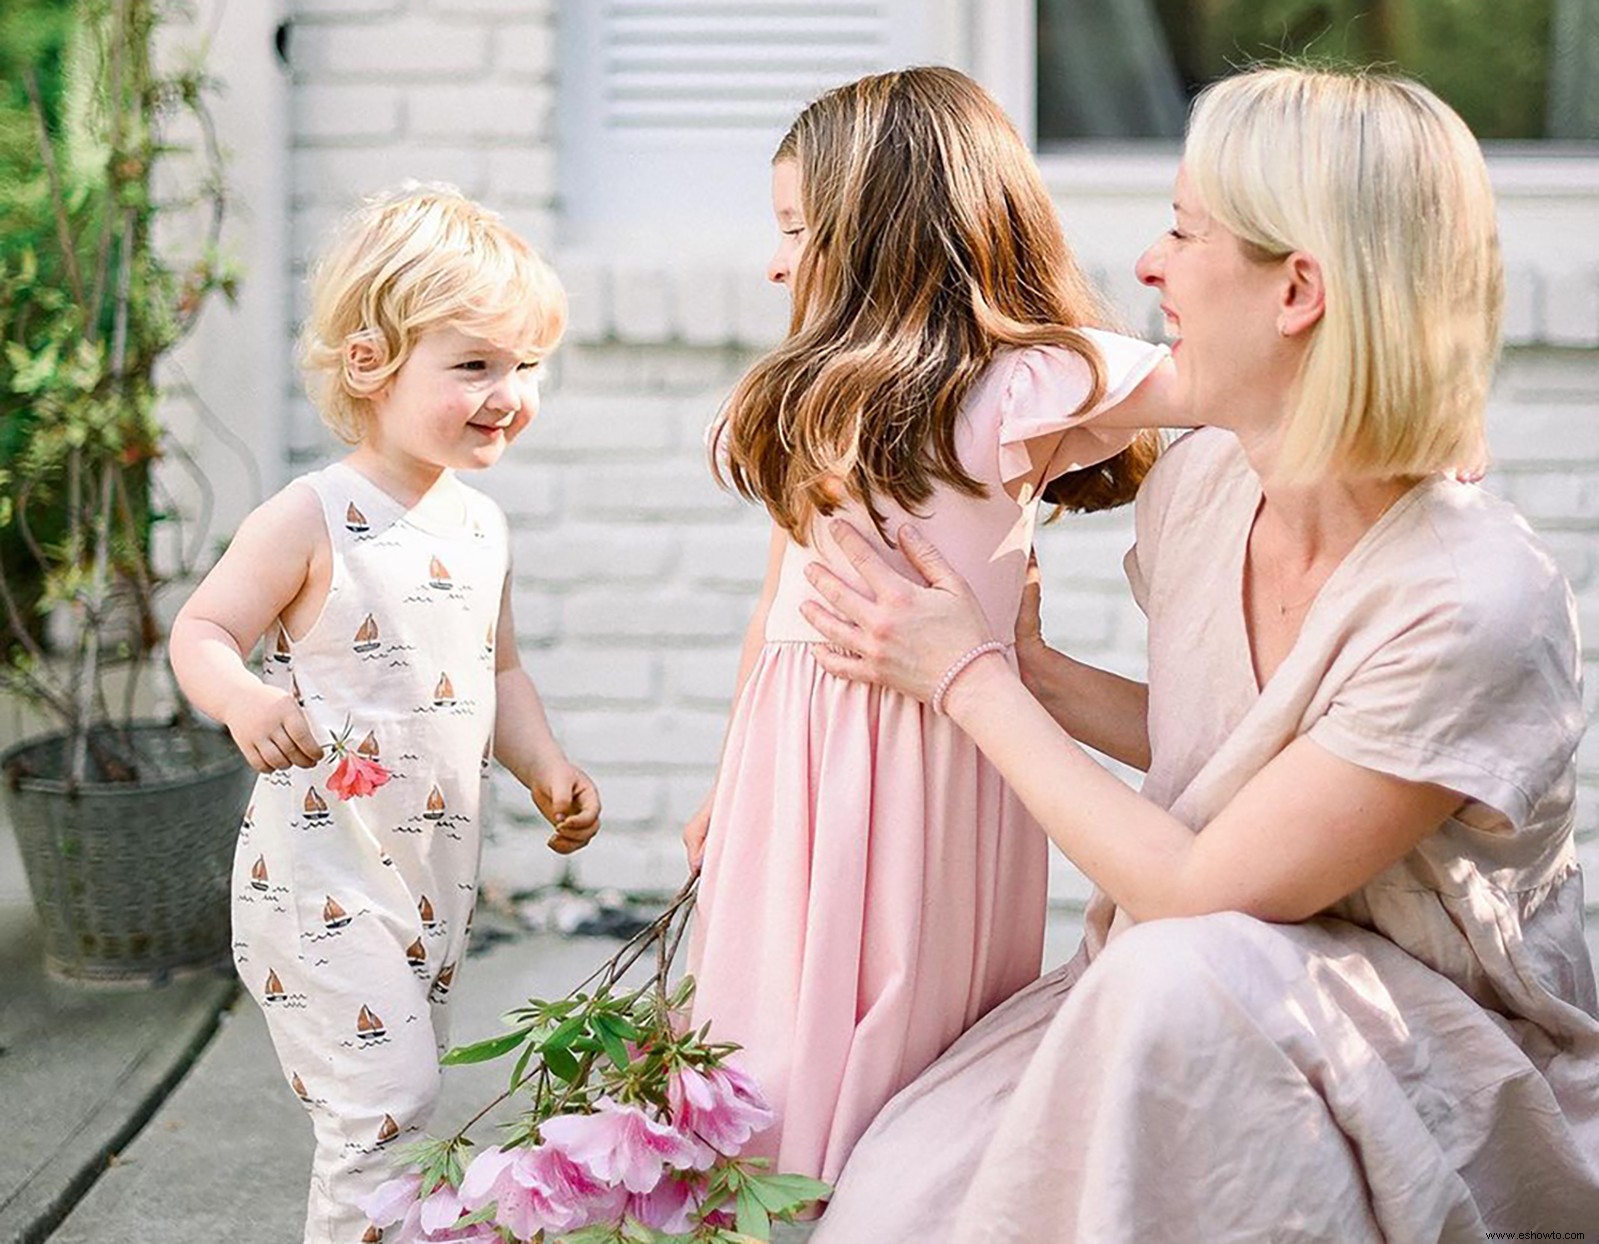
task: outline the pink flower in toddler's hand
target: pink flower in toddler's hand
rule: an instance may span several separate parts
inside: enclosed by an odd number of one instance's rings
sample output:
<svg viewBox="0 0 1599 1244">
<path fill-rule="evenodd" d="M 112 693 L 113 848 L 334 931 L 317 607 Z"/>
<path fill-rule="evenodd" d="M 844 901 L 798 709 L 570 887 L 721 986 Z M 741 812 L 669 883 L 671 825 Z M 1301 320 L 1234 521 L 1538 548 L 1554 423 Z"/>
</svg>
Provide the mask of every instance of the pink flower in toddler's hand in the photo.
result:
<svg viewBox="0 0 1599 1244">
<path fill-rule="evenodd" d="M 351 752 L 345 752 L 326 782 L 328 791 L 343 800 L 368 796 L 391 779 L 391 773 L 379 762 L 370 760 Z"/>
<path fill-rule="evenodd" d="M 697 1145 L 697 1167 L 706 1168 L 715 1160 L 715 1155 L 736 1155 L 753 1135 L 771 1126 L 776 1117 L 753 1079 L 730 1063 L 700 1071 L 685 1066 L 674 1073 L 667 1092 L 675 1127 Z"/>
<path fill-rule="evenodd" d="M 563 1150 L 571 1159 L 607 1184 L 621 1184 L 634 1194 L 651 1192 L 661 1180 L 665 1166 L 685 1170 L 696 1165 L 699 1148 L 669 1125 L 650 1118 L 642 1109 L 602 1096 L 595 1113 L 584 1116 L 556 1116 L 540 1126 L 545 1141 Z"/>
<path fill-rule="evenodd" d="M 415 1204 L 421 1184 L 421 1176 L 417 1173 L 410 1173 L 385 1182 L 358 1204 L 360 1209 L 365 1213 L 372 1224 L 381 1227 L 386 1227 L 402 1219 Z"/>
<path fill-rule="evenodd" d="M 552 1233 L 571 1231 L 599 1221 L 613 1221 L 620 1217 L 626 1192 L 601 1182 L 561 1151 L 546 1144 L 535 1147 L 484 1150 L 468 1167 L 460 1189 L 464 1205 L 474 1211 L 493 1201 L 497 1203 L 495 1221 L 511 1230 L 518 1239 L 531 1239 L 541 1231 Z"/>
</svg>

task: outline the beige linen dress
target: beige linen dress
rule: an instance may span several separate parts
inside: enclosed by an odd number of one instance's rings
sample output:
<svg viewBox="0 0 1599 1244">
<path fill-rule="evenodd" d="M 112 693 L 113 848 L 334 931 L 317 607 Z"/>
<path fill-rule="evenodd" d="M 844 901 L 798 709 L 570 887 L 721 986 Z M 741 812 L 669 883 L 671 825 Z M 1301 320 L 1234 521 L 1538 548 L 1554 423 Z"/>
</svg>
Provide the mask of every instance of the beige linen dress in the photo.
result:
<svg viewBox="0 0 1599 1244">
<path fill-rule="evenodd" d="M 1599 1003 L 1582 929 L 1583 887 L 1573 848 L 1575 748 L 1583 727 L 1572 602 L 1557 568 L 1515 512 L 1482 490 L 1431 477 L 1402 497 L 1350 553 L 1316 599 L 1294 648 L 1263 689 L 1256 686 L 1241 609 L 1244 550 L 1261 491 L 1232 434 L 1202 429 L 1172 447 L 1142 489 L 1127 574 L 1149 621 L 1149 726 L 1153 763 L 1143 791 L 1197 832 L 1287 743 L 1303 734 L 1352 763 L 1461 791 L 1467 804 L 1410 854 L 1317 918 L 1289 927 L 1229 914 L 1134 924 L 1097 894 L 1078 957 L 994 1011 L 888 1105 L 857 1147 L 812 1244 L 1094 1241 L 1468 1241 L 1499 1231 L 1599 1231 Z"/>
</svg>

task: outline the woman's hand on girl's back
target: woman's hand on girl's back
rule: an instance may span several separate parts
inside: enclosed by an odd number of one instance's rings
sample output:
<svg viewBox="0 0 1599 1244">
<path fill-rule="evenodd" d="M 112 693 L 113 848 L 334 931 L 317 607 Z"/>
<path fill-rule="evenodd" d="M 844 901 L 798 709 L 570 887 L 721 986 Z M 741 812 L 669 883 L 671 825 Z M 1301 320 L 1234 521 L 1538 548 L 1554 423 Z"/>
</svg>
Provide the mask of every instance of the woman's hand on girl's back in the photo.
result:
<svg viewBox="0 0 1599 1244">
<path fill-rule="evenodd" d="M 816 648 L 816 660 L 830 674 L 884 686 L 926 702 L 932 698 L 946 672 L 966 653 L 992 639 L 986 616 L 970 587 L 950 566 L 938 549 L 907 524 L 896 532 L 898 547 L 927 585 L 916 585 L 888 564 L 856 529 L 843 520 L 834 520 L 828 528 L 840 549 L 872 595 L 857 592 L 818 561 L 806 566 L 806 577 L 828 607 L 809 600 L 800 605 L 806 620 L 830 643 Z"/>
</svg>

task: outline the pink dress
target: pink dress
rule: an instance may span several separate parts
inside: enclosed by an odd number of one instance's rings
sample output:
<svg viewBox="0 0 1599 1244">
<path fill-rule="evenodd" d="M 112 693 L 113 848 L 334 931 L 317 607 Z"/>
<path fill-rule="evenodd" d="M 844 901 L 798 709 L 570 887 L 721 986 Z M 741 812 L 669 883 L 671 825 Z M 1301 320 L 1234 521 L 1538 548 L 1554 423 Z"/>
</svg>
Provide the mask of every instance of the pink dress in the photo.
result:
<svg viewBox="0 0 1599 1244">
<path fill-rule="evenodd" d="M 809 547 L 790 543 L 766 625 L 765 644 L 735 706 L 713 806 L 689 967 L 698 981 L 694 1022 L 711 1022 L 713 1038 L 736 1042 L 779 1115 L 777 1124 L 751 1148 L 777 1159 L 778 1169 L 832 1180 L 878 1109 L 986 1013 L 1040 973 L 1047 879 L 1046 838 L 1002 780 L 960 730 L 912 699 L 826 675 L 811 653 L 819 639 L 798 608 L 811 593 L 802 568 L 815 557 L 853 578 L 826 532 L 817 531 Z M 1103 461 L 1126 446 L 1130 433 L 1096 430 L 1092 418 L 1125 398 L 1165 356 L 1164 347 L 1094 331 L 1106 370 L 1106 394 L 1093 409 L 1074 415 L 1090 390 L 1089 365 L 1068 349 L 1037 347 L 1002 354 L 976 383 L 963 411 L 957 443 L 963 465 L 989 494 L 972 498 L 941 488 L 920 516 L 880 503 L 888 531 L 912 517 L 976 590 L 995 636 L 1011 639 L 1042 485 L 1065 471 Z M 853 508 L 841 514 L 870 534 L 871 519 Z M 886 551 L 899 570 L 915 576 L 897 552 Z"/>
</svg>

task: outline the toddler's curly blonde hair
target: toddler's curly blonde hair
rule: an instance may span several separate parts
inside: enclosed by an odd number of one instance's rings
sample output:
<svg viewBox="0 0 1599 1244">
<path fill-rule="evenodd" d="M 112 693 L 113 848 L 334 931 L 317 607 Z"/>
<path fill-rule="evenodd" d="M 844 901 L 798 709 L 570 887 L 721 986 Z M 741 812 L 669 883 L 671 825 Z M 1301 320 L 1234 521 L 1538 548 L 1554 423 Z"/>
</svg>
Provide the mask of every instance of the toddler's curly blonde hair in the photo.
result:
<svg viewBox="0 0 1599 1244">
<path fill-rule="evenodd" d="M 299 337 L 299 356 L 310 393 L 325 423 L 344 441 L 357 444 L 365 435 L 372 399 L 404 364 L 422 333 L 445 326 L 490 340 L 497 346 L 536 360 L 554 349 L 566 325 L 566 298 L 558 279 L 536 252 L 495 214 L 448 185 L 409 183 L 366 200 L 346 218 L 310 276 L 310 310 Z"/>
</svg>

